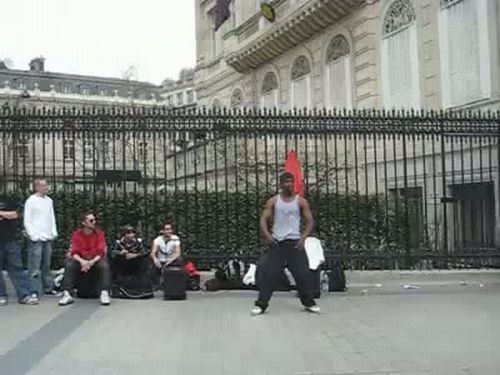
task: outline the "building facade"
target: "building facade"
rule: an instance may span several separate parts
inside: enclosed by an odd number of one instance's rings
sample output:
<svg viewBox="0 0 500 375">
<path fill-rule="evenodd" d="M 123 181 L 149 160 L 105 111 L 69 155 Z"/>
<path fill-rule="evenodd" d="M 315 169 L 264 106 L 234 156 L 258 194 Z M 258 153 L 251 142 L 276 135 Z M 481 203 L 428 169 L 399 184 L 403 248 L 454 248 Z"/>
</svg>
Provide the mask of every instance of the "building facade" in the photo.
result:
<svg viewBox="0 0 500 375">
<path fill-rule="evenodd" d="M 196 104 L 196 94 L 194 86 L 194 69 L 184 69 L 180 72 L 178 80 L 167 79 L 163 81 L 162 86 L 159 92 L 162 99 L 162 105 L 178 108 L 193 106 Z"/>
<path fill-rule="evenodd" d="M 148 106 L 157 105 L 160 99 L 158 86 L 145 82 L 123 79 L 110 78 L 51 72 L 45 69 L 45 60 L 42 56 L 32 60 L 29 65 L 29 70 L 9 69 L 4 63 L 0 62 L 0 101 L 4 104 L 16 107 L 38 108 L 43 107 L 124 106 Z"/>
<path fill-rule="evenodd" d="M 25 117 L 20 118 L 19 131 L 2 128 L 0 160 L 0 178 L 5 185 L 18 188 L 29 185 L 34 177 L 45 176 L 55 183 L 64 183 L 77 188 L 82 188 L 96 178 L 100 171 L 140 171 L 143 175 L 154 175 L 147 155 L 154 154 L 150 146 L 150 140 L 139 137 L 136 132 L 115 131 L 122 126 L 115 120 L 116 130 L 105 132 L 100 128 L 107 125 L 91 112 L 114 108 L 118 113 L 123 110 L 130 111 L 135 108 L 138 112 L 143 108 L 155 108 L 163 105 L 159 86 L 150 83 L 131 80 L 49 72 L 45 68 L 45 59 L 36 57 L 29 63 L 29 70 L 10 69 L 0 61 L 0 111 L 7 119 L 12 110 L 25 111 Z M 22 125 L 30 126 L 41 111 L 56 111 L 53 116 L 61 116 L 63 108 L 68 115 L 64 121 L 64 131 L 53 130 L 46 121 L 38 121 L 39 129 L 35 126 L 33 131 L 22 131 Z"/>
<path fill-rule="evenodd" d="M 500 110 L 500 1 L 494 0 L 275 0 L 266 2 L 274 9 L 275 18 L 272 22 L 262 15 L 260 0 L 234 0 L 230 2 L 230 18 L 216 30 L 217 2 L 213 0 L 196 0 L 197 63 L 195 79 L 198 105 L 219 108 L 275 108 L 283 111 L 308 109 L 347 110 L 351 109 L 426 110 Z M 496 141 L 478 141 L 468 137 L 439 138 L 416 136 L 402 137 L 391 134 L 376 141 L 364 135 L 350 137 L 341 133 L 333 135 L 317 150 L 316 159 L 343 167 L 330 169 L 335 172 L 335 179 L 327 182 L 331 190 L 335 185 L 339 194 L 362 196 L 386 195 L 388 210 L 396 210 L 403 200 L 413 202 L 415 226 L 422 228 L 447 251 L 470 244 L 481 247 L 500 246 L 500 185 Z M 287 138 L 271 133 L 266 143 L 262 139 L 252 148 L 256 158 L 280 153 L 273 170 L 281 167 L 285 157 Z M 296 141 L 291 137 L 288 143 L 303 158 L 314 147 L 305 139 Z M 310 186 L 318 185 L 317 176 L 308 175 L 305 182 Z"/>
<path fill-rule="evenodd" d="M 410 108 L 419 109 L 500 108 L 500 73 L 499 30 L 500 6 L 497 0 L 271 0 L 277 18 L 271 23 L 260 12 L 260 0 L 235 0 L 231 2 L 231 18 L 215 31 L 216 0 L 197 0 L 197 54 L 196 83 L 199 104 L 207 106 L 242 107 L 275 107 L 285 110 L 296 108 Z"/>
</svg>

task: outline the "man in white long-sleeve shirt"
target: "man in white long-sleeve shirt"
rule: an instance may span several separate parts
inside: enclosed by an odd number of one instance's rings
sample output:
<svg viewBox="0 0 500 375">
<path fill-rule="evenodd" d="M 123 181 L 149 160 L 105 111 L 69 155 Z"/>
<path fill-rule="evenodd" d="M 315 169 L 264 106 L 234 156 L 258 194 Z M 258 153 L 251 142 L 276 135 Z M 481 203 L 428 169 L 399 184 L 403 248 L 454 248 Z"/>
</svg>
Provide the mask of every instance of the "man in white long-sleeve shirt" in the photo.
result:
<svg viewBox="0 0 500 375">
<path fill-rule="evenodd" d="M 47 294 L 53 294 L 53 281 L 51 271 L 52 241 L 58 236 L 52 198 L 47 196 L 49 188 L 47 181 L 42 179 L 38 179 L 34 181 L 35 193 L 28 198 L 25 204 L 24 211 L 24 227 L 30 242 L 28 249 L 28 273 L 34 289 Z"/>
</svg>

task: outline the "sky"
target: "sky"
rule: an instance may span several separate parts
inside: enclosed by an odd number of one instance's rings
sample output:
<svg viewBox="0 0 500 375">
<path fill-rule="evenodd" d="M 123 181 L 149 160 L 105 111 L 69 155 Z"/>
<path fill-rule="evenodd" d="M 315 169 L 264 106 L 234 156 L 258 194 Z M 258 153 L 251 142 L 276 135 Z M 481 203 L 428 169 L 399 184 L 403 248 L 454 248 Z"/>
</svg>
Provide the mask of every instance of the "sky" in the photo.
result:
<svg viewBox="0 0 500 375">
<path fill-rule="evenodd" d="M 195 22 L 194 0 L 3 0 L 2 5 L 2 20 L 0 24 L 0 59 L 10 58 L 15 68 L 26 70 L 31 59 L 41 55 L 46 58 L 45 69 L 52 72 L 71 73 L 121 78 L 130 66 L 135 66 L 139 80 L 159 84 L 166 78 L 177 78 L 180 70 L 185 67 L 194 67 L 196 61 L 195 54 Z"/>
</svg>

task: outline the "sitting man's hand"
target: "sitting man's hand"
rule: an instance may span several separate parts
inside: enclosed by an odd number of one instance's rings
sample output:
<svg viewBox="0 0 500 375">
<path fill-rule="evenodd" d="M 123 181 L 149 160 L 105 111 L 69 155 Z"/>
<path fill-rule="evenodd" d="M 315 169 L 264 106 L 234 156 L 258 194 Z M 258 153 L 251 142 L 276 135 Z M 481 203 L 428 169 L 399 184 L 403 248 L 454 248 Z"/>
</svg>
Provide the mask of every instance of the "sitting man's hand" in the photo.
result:
<svg viewBox="0 0 500 375">
<path fill-rule="evenodd" d="M 138 254 L 130 253 L 127 252 L 125 256 L 127 260 L 130 260 L 135 258 L 139 255 Z"/>
<path fill-rule="evenodd" d="M 91 261 L 85 260 L 84 259 L 81 263 L 81 271 L 84 273 L 88 272 L 93 265 Z"/>
<path fill-rule="evenodd" d="M 156 258 L 155 257 L 154 262 L 155 267 L 159 268 L 159 270 L 162 266 L 160 261 Z"/>
<path fill-rule="evenodd" d="M 128 252 L 127 250 L 121 250 L 119 253 L 119 255 L 124 256 L 125 256 L 129 253 Z"/>
</svg>

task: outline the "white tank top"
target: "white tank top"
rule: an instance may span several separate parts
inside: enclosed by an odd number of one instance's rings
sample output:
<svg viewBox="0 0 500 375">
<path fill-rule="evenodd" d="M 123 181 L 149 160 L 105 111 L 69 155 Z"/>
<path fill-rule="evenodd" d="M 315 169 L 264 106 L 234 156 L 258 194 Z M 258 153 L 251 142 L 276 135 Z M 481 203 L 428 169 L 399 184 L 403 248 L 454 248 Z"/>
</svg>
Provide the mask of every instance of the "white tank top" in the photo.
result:
<svg viewBox="0 0 500 375">
<path fill-rule="evenodd" d="M 301 238 L 300 228 L 301 224 L 301 215 L 298 197 L 297 195 L 289 202 L 284 201 L 278 194 L 274 208 L 273 226 L 272 230 L 274 239 L 278 241 L 291 240 L 297 240 Z"/>
</svg>

